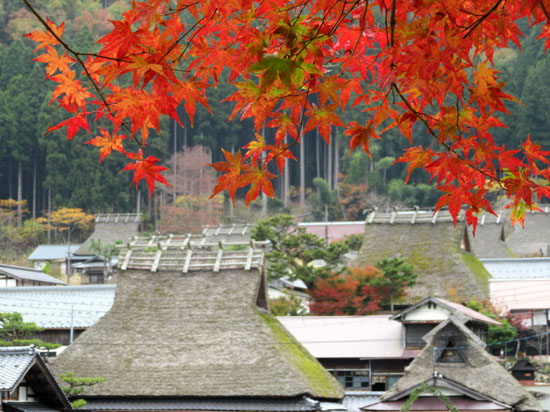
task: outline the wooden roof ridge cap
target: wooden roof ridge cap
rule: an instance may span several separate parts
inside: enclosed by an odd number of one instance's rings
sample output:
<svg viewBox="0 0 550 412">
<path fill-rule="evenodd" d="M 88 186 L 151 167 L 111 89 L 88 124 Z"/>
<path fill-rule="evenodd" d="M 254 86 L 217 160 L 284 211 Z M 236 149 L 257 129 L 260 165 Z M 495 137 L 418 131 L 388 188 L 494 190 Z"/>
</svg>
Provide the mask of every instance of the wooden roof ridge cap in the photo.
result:
<svg viewBox="0 0 550 412">
<path fill-rule="evenodd" d="M 96 217 L 94 219 L 96 223 L 140 223 L 143 213 L 101 213 L 93 215 Z M 113 221 L 110 221 L 112 217 Z"/>
<path fill-rule="evenodd" d="M 368 214 L 365 223 L 368 224 L 405 224 L 430 223 L 435 224 L 439 222 L 449 223 L 453 221 L 453 218 L 447 208 L 445 209 L 436 211 L 430 208 L 423 209 L 416 207 L 418 208 L 400 210 L 396 208 L 390 212 L 389 211 L 381 212 L 376 208 Z M 460 210 L 456 220 L 457 222 L 461 222 L 465 220 L 465 210 Z M 441 214 L 445 212 L 445 216 Z"/>
</svg>

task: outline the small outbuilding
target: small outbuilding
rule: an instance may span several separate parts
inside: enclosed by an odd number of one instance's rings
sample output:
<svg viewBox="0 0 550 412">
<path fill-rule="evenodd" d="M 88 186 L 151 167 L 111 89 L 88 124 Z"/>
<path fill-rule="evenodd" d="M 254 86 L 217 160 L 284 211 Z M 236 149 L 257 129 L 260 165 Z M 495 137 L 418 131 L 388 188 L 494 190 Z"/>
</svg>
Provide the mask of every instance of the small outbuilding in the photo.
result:
<svg viewBox="0 0 550 412">
<path fill-rule="evenodd" d="M 15 412 L 60 411 L 73 409 L 44 361 L 31 345 L 23 347 L 6 347 L 0 348 L 0 411 L 7 412 Z"/>
<path fill-rule="evenodd" d="M 528 359 L 519 359 L 516 363 L 510 370 L 513 377 L 517 379 L 522 385 L 526 386 L 535 385 L 535 375 L 536 367 L 530 363 Z"/>
</svg>

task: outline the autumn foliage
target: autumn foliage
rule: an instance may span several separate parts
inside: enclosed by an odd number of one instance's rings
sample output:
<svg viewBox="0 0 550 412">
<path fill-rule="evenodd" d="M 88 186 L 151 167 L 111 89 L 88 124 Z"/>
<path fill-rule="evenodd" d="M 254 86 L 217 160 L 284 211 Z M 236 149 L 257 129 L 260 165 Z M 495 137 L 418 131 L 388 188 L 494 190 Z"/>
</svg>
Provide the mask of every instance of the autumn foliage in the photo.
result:
<svg viewBox="0 0 550 412">
<path fill-rule="evenodd" d="M 236 91 L 227 99 L 235 104 L 231 118 L 252 118 L 257 132 L 241 152 L 224 152 L 226 160 L 212 165 L 221 175 L 213 194 L 227 189 L 233 199 L 238 188 L 248 187 L 247 204 L 261 192 L 273 197 L 272 180 L 292 156 L 288 147 L 299 143 L 305 132 L 317 129 L 324 140 L 330 144 L 333 127 L 343 127 L 351 149 L 369 151 L 369 143 L 391 129 L 399 130 L 412 146 L 396 161 L 408 163 L 408 174 L 418 168 L 425 168 L 442 192 L 437 208 L 447 206 L 455 218 L 463 204 L 468 205 L 467 222 L 476 225 L 476 212 L 492 209 L 485 197 L 488 191 L 499 186 L 510 198 L 513 220 L 522 220 L 526 210 L 537 208 L 533 198 L 550 197 L 550 155 L 526 135 L 521 148 L 506 148 L 495 144 L 491 128 L 506 127 L 496 114 L 507 113 L 506 100 L 514 100 L 492 66 L 495 49 L 519 42 L 518 19 L 528 17 L 532 24 L 544 24 L 541 37 L 550 46 L 549 2 L 545 0 L 379 0 L 231 1 L 193 0 L 136 0 L 120 21 L 112 21 L 112 31 L 98 41 L 102 48 L 95 55 L 73 49 L 63 37 L 63 24 L 41 18 L 46 30 L 27 34 L 36 44 L 37 60 L 46 64 L 48 79 L 57 84 L 51 101 L 68 112 L 67 119 L 49 130 L 65 127 L 70 140 L 80 128 L 88 131 L 91 119 L 105 126 L 100 135 L 87 142 L 100 148 L 102 159 L 115 150 L 130 158 L 126 170 L 133 171 L 136 184 L 144 178 L 152 192 L 156 182 L 166 183 L 156 159 L 142 155 L 151 129 L 158 129 L 162 115 L 179 121 L 176 108 L 183 105 L 192 122 L 197 105 L 209 107 L 204 90 L 217 84 L 225 70 Z M 420 147 L 413 134 L 413 126 L 419 124 L 431 137 L 433 144 Z M 364 110 L 364 121 L 345 123 L 341 117 L 342 110 Z M 277 128 L 275 141 L 268 143 L 260 133 L 262 127 Z M 23 0 L 33 13 L 29 0 Z"/>
<path fill-rule="evenodd" d="M 385 295 L 385 288 L 375 286 L 374 280 L 382 276 L 381 272 L 373 266 L 368 266 L 363 268 L 350 268 L 347 273 L 338 275 L 324 279 L 319 279 L 316 283 L 312 291 L 312 300 L 310 304 L 310 312 L 315 315 L 337 315 L 341 316 L 352 315 L 364 315 L 371 314 L 380 309 L 379 303 Z"/>
</svg>

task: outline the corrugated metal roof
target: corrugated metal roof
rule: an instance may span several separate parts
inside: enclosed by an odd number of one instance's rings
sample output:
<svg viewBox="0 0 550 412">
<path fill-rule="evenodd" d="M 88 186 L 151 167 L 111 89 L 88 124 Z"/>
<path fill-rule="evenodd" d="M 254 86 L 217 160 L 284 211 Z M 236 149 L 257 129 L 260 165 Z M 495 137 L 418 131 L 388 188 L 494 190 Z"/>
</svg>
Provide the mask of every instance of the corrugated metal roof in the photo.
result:
<svg viewBox="0 0 550 412">
<path fill-rule="evenodd" d="M 436 301 L 439 301 L 461 312 L 473 320 L 477 320 L 485 323 L 495 325 L 500 327 L 501 323 L 463 305 L 440 298 L 435 298 Z"/>
<path fill-rule="evenodd" d="M 93 286 L 74 286 L 58 287 L 52 286 L 0 288 L 0 312 L 17 312 L 22 314 L 25 322 L 35 322 L 39 327 L 48 328 L 71 328 L 71 311 L 73 316 L 73 325 L 77 328 L 86 328 L 94 324 L 109 310 L 112 305 L 115 293 L 115 285 L 95 285 Z"/>
<path fill-rule="evenodd" d="M 39 245 L 31 254 L 28 258 L 30 260 L 53 260 L 66 259 L 67 257 L 68 245 Z M 81 245 L 77 244 L 78 245 L 70 245 L 71 254 L 74 254 Z"/>
<path fill-rule="evenodd" d="M 66 283 L 43 272 L 39 270 L 35 269 L 17 266 L 8 265 L 0 264 L 0 272 L 17 279 L 41 282 L 62 285 L 66 285 Z"/>
<path fill-rule="evenodd" d="M 346 391 L 345 396 L 342 403 L 346 408 L 349 412 L 359 412 L 361 407 L 372 404 L 378 402 L 380 398 L 385 392 L 377 392 L 355 391 Z"/>
<path fill-rule="evenodd" d="M 100 399 L 88 398 L 85 409 L 100 410 L 184 410 L 207 411 L 260 411 L 300 412 L 315 411 L 319 410 L 319 403 L 306 397 L 289 399 L 281 398 L 263 398 L 259 399 L 249 398 L 213 398 L 153 399 L 149 398 L 141 399 L 130 398 L 106 399 Z"/>
<path fill-rule="evenodd" d="M 479 401 L 464 397 L 449 397 L 452 403 L 456 406 L 459 411 L 468 410 L 505 410 L 510 409 L 506 406 L 496 402 L 484 401 Z M 409 409 L 411 411 L 448 411 L 444 401 L 438 397 L 428 396 L 421 396 L 415 401 Z M 381 402 L 370 405 L 363 408 L 365 410 L 390 411 L 400 411 L 407 399 L 402 400 Z"/>
<path fill-rule="evenodd" d="M 22 376 L 34 360 L 35 354 L 34 349 L 29 346 L 24 347 L 5 347 L 0 348 L 0 391 L 12 391 L 20 380 Z"/>
<path fill-rule="evenodd" d="M 400 322 L 391 320 L 389 315 L 377 315 L 373 316 L 334 316 L 278 317 L 278 319 L 315 358 L 401 358 L 404 352 L 402 333 L 403 326 Z"/>
<path fill-rule="evenodd" d="M 517 280 L 524 279 L 528 279 L 543 278 L 550 279 L 550 258 L 503 258 L 501 259 L 480 259 L 486 269 L 494 279 L 513 279 Z"/>
<path fill-rule="evenodd" d="M 490 293 L 490 298 L 493 305 L 503 311 L 516 310 L 525 310 L 546 309 L 550 308 L 550 279 L 526 279 L 520 280 L 498 279 L 492 279 L 489 281 Z"/>
</svg>

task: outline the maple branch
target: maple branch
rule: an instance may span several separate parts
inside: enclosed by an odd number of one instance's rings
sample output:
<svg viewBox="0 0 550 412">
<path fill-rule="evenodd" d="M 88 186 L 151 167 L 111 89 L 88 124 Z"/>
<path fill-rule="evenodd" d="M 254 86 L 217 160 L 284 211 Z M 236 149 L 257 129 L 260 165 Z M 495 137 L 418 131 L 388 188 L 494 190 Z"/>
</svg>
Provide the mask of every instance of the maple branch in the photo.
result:
<svg viewBox="0 0 550 412">
<path fill-rule="evenodd" d="M 433 136 L 436 141 L 442 146 L 450 153 L 456 156 L 459 160 L 464 161 L 468 160 L 464 156 L 459 153 L 454 149 L 446 142 L 439 139 L 437 133 L 431 128 L 426 119 L 415 109 L 412 106 L 406 97 L 402 93 L 396 83 L 392 82 L 390 87 L 396 92 L 407 107 L 426 127 L 429 134 Z M 483 175 L 489 179 L 495 182 L 503 189 L 505 188 L 502 183 L 500 179 L 483 170 L 468 163 L 467 165 Z"/>
<path fill-rule="evenodd" d="M 498 7 L 502 2 L 504 0 L 498 0 L 490 9 L 471 25 L 470 24 L 469 29 L 463 37 L 463 39 L 464 39 L 470 35 L 485 19 L 489 17 L 489 15 L 493 13 Z"/>
<path fill-rule="evenodd" d="M 541 0 L 540 3 L 542 9 L 547 19 L 547 21 L 550 21 L 550 16 L 547 9 L 546 8 L 544 4 L 544 2 L 545 1 Z"/>
<path fill-rule="evenodd" d="M 395 18 L 396 8 L 396 0 L 392 0 L 392 7 L 390 17 L 390 46 L 393 47 L 394 45 L 394 34 L 396 22 Z"/>
<path fill-rule="evenodd" d="M 77 61 L 82 67 L 87 77 L 90 81 L 93 87 L 101 100 L 109 112 L 112 113 L 110 106 L 102 92 L 99 86 L 93 78 L 92 76 L 78 52 L 73 49 L 55 33 L 47 23 L 27 0 L 23 0 L 24 3 L 30 11 L 39 21 L 54 38 L 58 41 L 61 46 L 75 57 Z M 138 140 L 136 136 L 131 133 L 131 130 L 128 126 L 122 123 L 125 128 L 132 134 L 132 138 L 138 145 L 143 150 L 143 144 Z"/>
<path fill-rule="evenodd" d="M 361 23 L 359 35 L 357 40 L 351 53 L 352 56 L 355 55 L 358 46 L 363 34 L 365 26 L 365 22 L 366 16 L 368 9 L 369 4 L 369 0 L 366 0 L 365 5 L 362 16 L 361 17 Z"/>
</svg>

